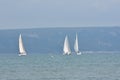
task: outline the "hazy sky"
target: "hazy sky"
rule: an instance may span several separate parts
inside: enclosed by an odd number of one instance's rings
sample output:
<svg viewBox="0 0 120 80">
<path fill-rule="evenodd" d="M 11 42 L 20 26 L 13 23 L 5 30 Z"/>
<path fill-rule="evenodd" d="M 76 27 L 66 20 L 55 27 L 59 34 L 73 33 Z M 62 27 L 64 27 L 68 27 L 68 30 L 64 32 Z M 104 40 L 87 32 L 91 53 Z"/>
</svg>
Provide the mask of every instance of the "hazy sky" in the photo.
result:
<svg viewBox="0 0 120 80">
<path fill-rule="evenodd" d="M 88 26 L 120 26 L 120 0 L 0 0 L 0 28 L 15 28 L 34 27 L 71 27 Z"/>
</svg>

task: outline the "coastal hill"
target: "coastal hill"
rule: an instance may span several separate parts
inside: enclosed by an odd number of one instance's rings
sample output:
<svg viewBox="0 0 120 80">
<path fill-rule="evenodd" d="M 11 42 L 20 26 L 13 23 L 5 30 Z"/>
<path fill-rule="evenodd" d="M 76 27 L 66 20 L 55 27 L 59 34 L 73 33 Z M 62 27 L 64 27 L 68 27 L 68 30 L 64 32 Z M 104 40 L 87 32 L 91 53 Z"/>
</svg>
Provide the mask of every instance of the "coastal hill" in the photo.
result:
<svg viewBox="0 0 120 80">
<path fill-rule="evenodd" d="M 65 36 L 68 35 L 68 38 L 70 43 L 70 47 L 72 51 L 74 51 L 73 48 L 76 32 L 78 34 L 79 44 L 79 49 L 82 51 L 120 51 L 120 27 L 78 27 L 80 28 L 77 27 L 73 28 L 42 28 L 24 29 L 8 29 L 0 30 L 0 53 L 18 53 L 18 42 L 19 34 L 22 34 L 23 41 L 25 48 L 28 53 L 63 53 L 63 45 Z"/>
</svg>

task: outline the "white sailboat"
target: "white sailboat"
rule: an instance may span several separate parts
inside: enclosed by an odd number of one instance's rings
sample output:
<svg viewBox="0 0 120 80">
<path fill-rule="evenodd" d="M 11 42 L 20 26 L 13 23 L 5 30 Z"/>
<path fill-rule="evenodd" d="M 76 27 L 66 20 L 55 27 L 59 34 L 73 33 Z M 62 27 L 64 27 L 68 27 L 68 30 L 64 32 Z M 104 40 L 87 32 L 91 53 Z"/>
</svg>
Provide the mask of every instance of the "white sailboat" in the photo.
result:
<svg viewBox="0 0 120 80">
<path fill-rule="evenodd" d="M 63 55 L 70 55 L 71 53 L 70 47 L 69 44 L 68 37 L 66 35 L 64 43 L 63 52 L 64 52 Z"/>
<path fill-rule="evenodd" d="M 74 48 L 75 52 L 77 55 L 81 55 L 81 51 L 80 53 L 78 43 L 78 37 L 76 33 L 76 40 L 75 38 Z"/>
<path fill-rule="evenodd" d="M 19 40 L 19 56 L 26 55 L 27 55 L 26 51 L 25 51 L 23 43 L 21 34 L 20 33 Z"/>
</svg>

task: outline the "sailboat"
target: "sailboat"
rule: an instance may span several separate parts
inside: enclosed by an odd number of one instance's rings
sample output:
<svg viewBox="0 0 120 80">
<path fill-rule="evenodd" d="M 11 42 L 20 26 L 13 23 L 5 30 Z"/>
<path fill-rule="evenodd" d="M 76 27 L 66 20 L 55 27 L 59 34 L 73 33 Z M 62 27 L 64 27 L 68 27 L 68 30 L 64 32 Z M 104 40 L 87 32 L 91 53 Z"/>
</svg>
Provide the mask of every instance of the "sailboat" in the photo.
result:
<svg viewBox="0 0 120 80">
<path fill-rule="evenodd" d="M 26 55 L 27 55 L 27 54 L 24 47 L 21 34 L 19 36 L 19 56 Z"/>
<path fill-rule="evenodd" d="M 71 53 L 70 47 L 69 44 L 68 37 L 66 35 L 64 43 L 63 52 L 64 52 L 63 55 L 70 55 Z"/>
<path fill-rule="evenodd" d="M 81 51 L 80 53 L 78 43 L 78 37 L 76 33 L 76 40 L 75 38 L 74 48 L 75 52 L 77 55 L 81 55 Z"/>
</svg>

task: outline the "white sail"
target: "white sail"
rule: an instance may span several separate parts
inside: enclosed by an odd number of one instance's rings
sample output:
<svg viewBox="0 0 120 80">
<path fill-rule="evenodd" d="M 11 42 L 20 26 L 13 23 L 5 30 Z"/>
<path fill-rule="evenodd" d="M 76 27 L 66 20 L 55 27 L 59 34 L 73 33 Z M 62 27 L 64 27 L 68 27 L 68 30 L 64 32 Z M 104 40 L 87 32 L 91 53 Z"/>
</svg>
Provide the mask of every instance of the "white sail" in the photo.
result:
<svg viewBox="0 0 120 80">
<path fill-rule="evenodd" d="M 82 53 L 79 51 L 78 41 L 78 37 L 76 33 L 76 37 L 74 45 L 74 49 L 76 54 L 79 55 Z"/>
<path fill-rule="evenodd" d="M 27 55 L 25 50 L 24 47 L 21 34 L 20 33 L 19 40 L 19 56 L 26 55 Z"/>
<path fill-rule="evenodd" d="M 63 50 L 64 53 L 62 54 L 67 54 L 67 55 L 71 54 L 71 52 L 69 44 L 68 37 L 66 36 L 65 38 Z"/>
</svg>

